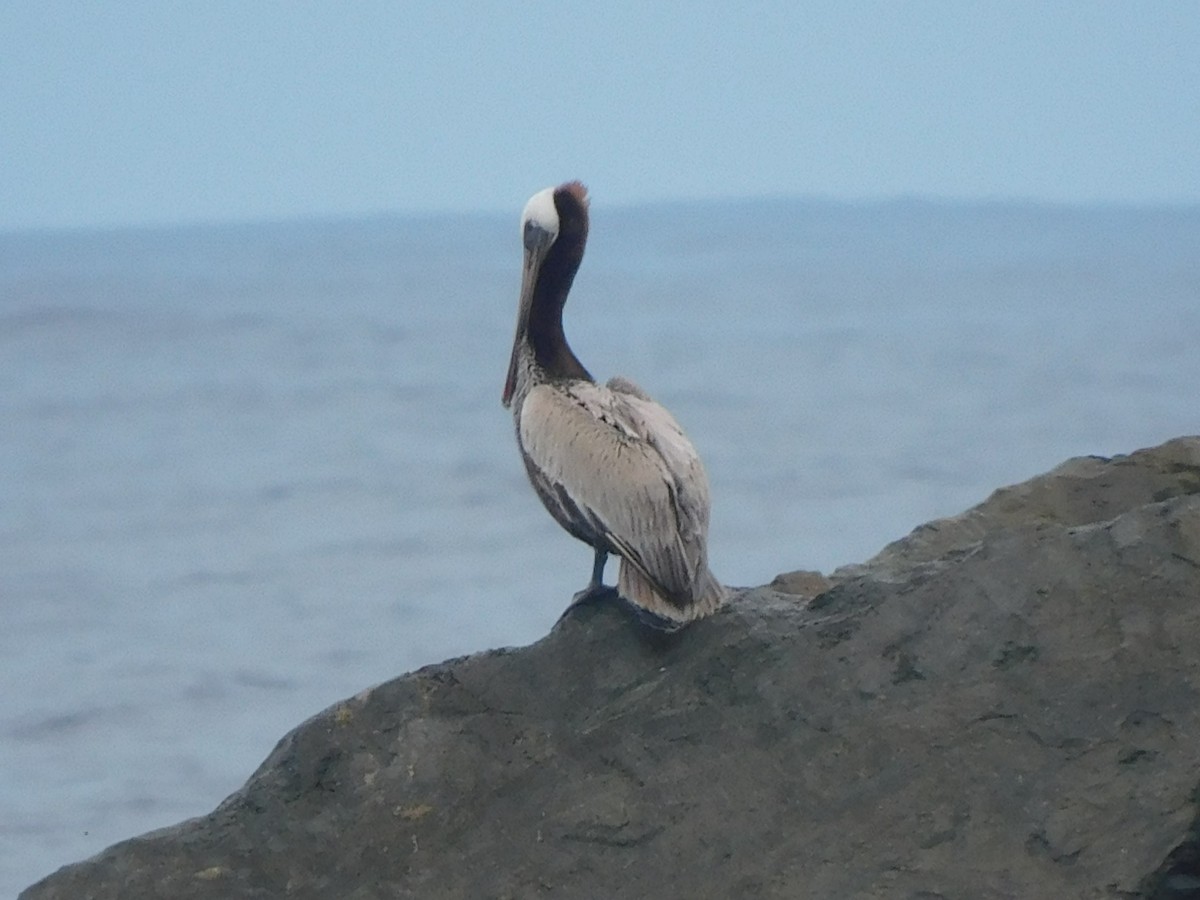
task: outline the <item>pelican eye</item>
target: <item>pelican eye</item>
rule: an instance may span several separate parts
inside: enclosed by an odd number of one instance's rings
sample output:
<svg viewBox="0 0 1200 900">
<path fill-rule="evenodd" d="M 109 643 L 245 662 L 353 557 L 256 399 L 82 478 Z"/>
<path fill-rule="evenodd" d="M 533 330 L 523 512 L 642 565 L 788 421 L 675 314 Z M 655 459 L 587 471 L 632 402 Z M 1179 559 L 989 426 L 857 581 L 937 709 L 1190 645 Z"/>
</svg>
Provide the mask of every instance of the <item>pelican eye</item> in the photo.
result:
<svg viewBox="0 0 1200 900">
<path fill-rule="evenodd" d="M 525 222 L 523 232 L 523 240 L 526 250 L 531 251 L 538 249 L 543 249 L 551 244 L 557 236 L 556 232 L 548 230 L 535 221 L 530 220 Z"/>
</svg>

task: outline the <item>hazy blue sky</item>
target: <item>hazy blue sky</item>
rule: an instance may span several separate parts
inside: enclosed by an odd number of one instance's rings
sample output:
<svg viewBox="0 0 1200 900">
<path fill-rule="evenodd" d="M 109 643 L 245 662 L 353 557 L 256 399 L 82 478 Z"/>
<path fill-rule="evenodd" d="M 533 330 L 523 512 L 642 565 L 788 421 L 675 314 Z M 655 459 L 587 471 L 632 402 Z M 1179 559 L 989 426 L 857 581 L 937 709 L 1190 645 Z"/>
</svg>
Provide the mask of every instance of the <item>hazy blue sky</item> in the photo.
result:
<svg viewBox="0 0 1200 900">
<path fill-rule="evenodd" d="M 1200 201 L 1200 2 L 1118 2 L 755 2 L 723 3 L 575 2 L 257 2 L 250 0 L 75 2 L 11 0 L 0 5 L 0 229 L 434 210 L 518 210 L 533 190 L 566 177 L 584 178 L 598 203 L 619 204 L 662 198 L 782 195 L 872 198 L 900 195 L 1153 203 Z"/>
</svg>

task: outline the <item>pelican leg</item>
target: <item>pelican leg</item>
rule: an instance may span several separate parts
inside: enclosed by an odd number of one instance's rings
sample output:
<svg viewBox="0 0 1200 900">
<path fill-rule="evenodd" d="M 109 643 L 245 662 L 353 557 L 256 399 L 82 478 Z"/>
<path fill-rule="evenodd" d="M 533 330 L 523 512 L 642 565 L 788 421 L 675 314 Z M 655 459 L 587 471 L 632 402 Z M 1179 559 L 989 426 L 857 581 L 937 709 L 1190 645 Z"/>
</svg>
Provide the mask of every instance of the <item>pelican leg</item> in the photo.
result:
<svg viewBox="0 0 1200 900">
<path fill-rule="evenodd" d="M 616 589 L 603 584 L 603 575 L 608 555 L 606 550 L 596 549 L 591 579 L 586 587 L 575 594 L 571 602 L 560 618 L 564 618 L 574 609 L 583 604 L 609 598 L 616 594 Z"/>
<path fill-rule="evenodd" d="M 572 600 L 571 607 L 606 594 L 611 590 L 603 584 L 603 575 L 608 555 L 607 551 L 602 549 L 595 549 L 594 562 L 590 581 L 583 589 L 575 594 Z"/>
<path fill-rule="evenodd" d="M 604 587 L 603 582 L 603 576 L 608 554 L 606 550 L 600 549 L 595 549 L 594 563 L 591 576 L 589 583 L 585 589 L 585 592 L 593 592 Z"/>
</svg>

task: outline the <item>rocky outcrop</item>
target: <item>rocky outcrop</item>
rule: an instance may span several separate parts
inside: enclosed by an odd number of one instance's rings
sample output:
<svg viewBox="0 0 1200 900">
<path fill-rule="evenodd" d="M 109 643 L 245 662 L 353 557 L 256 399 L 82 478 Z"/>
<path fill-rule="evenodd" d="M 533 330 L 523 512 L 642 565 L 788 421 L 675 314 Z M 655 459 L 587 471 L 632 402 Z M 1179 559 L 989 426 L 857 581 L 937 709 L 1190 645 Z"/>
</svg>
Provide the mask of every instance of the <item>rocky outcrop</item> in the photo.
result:
<svg viewBox="0 0 1200 900">
<path fill-rule="evenodd" d="M 962 516 L 925 526 L 864 565 L 839 570 L 829 583 L 797 575 L 742 594 L 719 614 L 668 637 L 648 634 L 611 603 L 581 608 L 533 646 L 485 653 L 424 668 L 342 702 L 289 733 L 245 786 L 209 815 L 120 844 L 27 889 L 23 900 L 62 898 L 644 898 L 1173 898 L 1200 897 L 1200 438 L 1186 438 L 1122 458 L 1074 460 L 1040 478 L 1002 491 Z"/>
</svg>

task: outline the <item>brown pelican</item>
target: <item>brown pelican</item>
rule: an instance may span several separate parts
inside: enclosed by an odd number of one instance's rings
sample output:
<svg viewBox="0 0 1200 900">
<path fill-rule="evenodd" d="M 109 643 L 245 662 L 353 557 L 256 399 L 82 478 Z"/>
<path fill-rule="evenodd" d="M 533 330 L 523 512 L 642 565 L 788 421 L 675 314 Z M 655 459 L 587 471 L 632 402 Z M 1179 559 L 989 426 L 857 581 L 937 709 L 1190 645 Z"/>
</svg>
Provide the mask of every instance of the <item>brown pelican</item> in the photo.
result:
<svg viewBox="0 0 1200 900">
<path fill-rule="evenodd" d="M 518 443 L 531 484 L 549 512 L 567 532 L 595 549 L 591 582 L 574 597 L 573 605 L 609 591 L 601 583 L 608 554 L 621 557 L 617 591 L 654 626 L 670 630 L 717 610 L 726 592 L 708 569 L 707 544 L 710 504 L 707 478 L 696 451 L 670 413 L 629 380 L 614 377 L 605 385 L 597 384 L 566 342 L 561 313 L 584 252 L 588 228 L 588 196 L 582 184 L 574 182 L 540 191 L 529 200 L 522 217 L 524 264 L 515 338 L 503 396 L 504 405 L 513 409 Z"/>
</svg>

